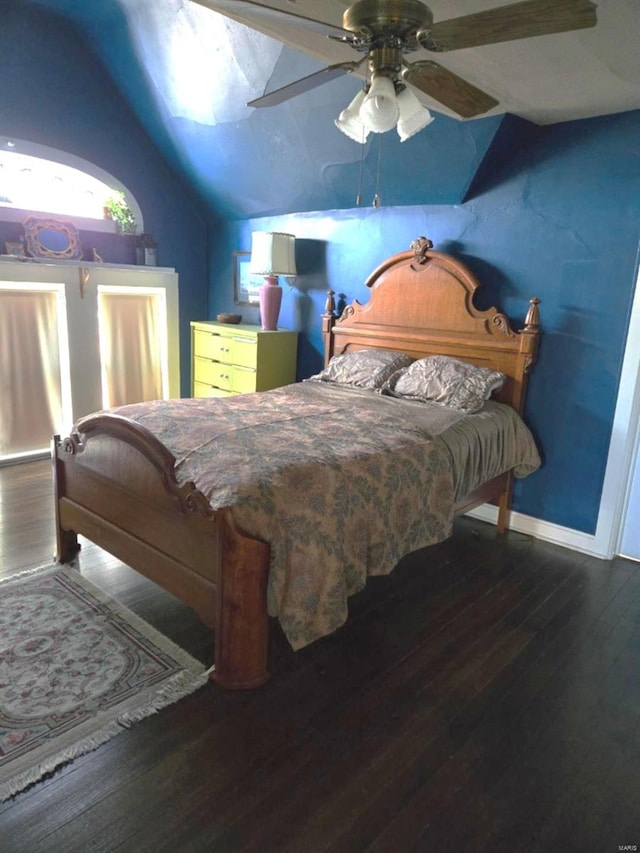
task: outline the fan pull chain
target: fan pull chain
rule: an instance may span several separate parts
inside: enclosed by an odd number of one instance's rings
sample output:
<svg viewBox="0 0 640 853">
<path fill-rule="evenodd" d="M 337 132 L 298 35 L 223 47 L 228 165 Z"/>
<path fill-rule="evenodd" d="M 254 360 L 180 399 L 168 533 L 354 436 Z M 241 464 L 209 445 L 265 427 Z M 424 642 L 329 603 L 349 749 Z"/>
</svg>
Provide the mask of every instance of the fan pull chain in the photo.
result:
<svg viewBox="0 0 640 853">
<path fill-rule="evenodd" d="M 365 131 L 363 127 L 363 136 L 361 150 L 360 169 L 358 191 L 356 199 L 356 203 L 357 207 L 362 205 L 362 196 L 363 174 L 365 154 L 365 138 L 364 140 Z"/>
<path fill-rule="evenodd" d="M 362 137 L 361 142 L 362 142 L 360 166 L 359 189 L 356 200 L 357 207 L 362 205 L 362 197 L 363 175 L 365 155 L 365 146 L 367 133 L 363 124 L 362 131 Z M 366 75 L 364 86 L 365 91 L 367 91 L 370 84 L 370 71 L 368 68 Z"/>
<path fill-rule="evenodd" d="M 375 209 L 381 206 L 381 198 L 379 192 L 380 181 L 381 163 L 381 153 L 382 143 L 381 134 L 378 134 L 378 156 L 377 160 L 376 183 L 376 189 L 373 200 L 372 205 Z"/>
</svg>

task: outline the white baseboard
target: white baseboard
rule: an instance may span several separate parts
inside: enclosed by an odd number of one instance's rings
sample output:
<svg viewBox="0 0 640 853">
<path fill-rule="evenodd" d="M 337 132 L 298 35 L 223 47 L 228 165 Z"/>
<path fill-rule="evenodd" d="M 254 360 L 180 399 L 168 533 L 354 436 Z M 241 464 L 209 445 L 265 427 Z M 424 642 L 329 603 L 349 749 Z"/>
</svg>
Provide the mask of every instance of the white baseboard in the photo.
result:
<svg viewBox="0 0 640 853">
<path fill-rule="evenodd" d="M 614 554 L 604 553 L 596 539 L 595 535 L 591 535 L 512 511 L 509 515 L 509 529 L 546 541 L 602 559 L 611 559 Z M 487 503 L 467 513 L 471 517 L 493 524 L 497 524 L 498 508 Z"/>
</svg>

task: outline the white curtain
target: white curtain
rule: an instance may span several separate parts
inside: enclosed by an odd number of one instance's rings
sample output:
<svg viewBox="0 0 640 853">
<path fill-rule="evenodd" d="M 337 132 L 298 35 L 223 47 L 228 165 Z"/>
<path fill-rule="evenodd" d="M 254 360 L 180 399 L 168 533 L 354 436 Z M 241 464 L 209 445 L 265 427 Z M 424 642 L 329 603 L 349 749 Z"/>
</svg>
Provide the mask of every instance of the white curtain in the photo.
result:
<svg viewBox="0 0 640 853">
<path fill-rule="evenodd" d="M 58 314 L 60 305 L 58 291 L 0 288 L 0 456 L 32 452 L 48 448 L 52 435 L 60 430 L 63 419 L 63 405 Z"/>
<path fill-rule="evenodd" d="M 98 299 L 101 359 L 102 363 L 102 399 L 105 408 L 138 402 L 163 398 L 163 376 L 165 369 L 165 349 L 162 345 L 162 325 L 161 296 L 157 293 L 127 293 L 107 288 L 98 288 Z"/>
</svg>

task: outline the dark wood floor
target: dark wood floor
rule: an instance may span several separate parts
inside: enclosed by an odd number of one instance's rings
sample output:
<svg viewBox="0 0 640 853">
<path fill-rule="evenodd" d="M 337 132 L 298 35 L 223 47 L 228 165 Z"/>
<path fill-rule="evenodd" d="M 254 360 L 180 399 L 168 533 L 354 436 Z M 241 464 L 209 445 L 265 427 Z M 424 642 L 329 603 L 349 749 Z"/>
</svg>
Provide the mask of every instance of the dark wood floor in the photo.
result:
<svg viewBox="0 0 640 853">
<path fill-rule="evenodd" d="M 640 844 L 640 567 L 621 559 L 605 562 L 512 533 L 500 538 L 489 525 L 462 518 L 449 542 L 410 556 L 389 577 L 376 579 L 353 601 L 351 621 L 340 632 L 293 655 L 274 627 L 271 683 L 255 692 L 228 694 L 211 685 L 137 725 L 0 806 L 0 848 L 4 853 L 50 851 L 288 851 L 295 853 L 322 851 L 485 851 L 489 852 L 616 851 Z M 52 553 L 51 486 L 46 462 L 0 469 L 0 552 L 3 574 L 48 562 Z M 187 608 L 89 543 L 82 544 L 81 571 L 203 661 L 211 660 L 210 635 Z"/>
</svg>

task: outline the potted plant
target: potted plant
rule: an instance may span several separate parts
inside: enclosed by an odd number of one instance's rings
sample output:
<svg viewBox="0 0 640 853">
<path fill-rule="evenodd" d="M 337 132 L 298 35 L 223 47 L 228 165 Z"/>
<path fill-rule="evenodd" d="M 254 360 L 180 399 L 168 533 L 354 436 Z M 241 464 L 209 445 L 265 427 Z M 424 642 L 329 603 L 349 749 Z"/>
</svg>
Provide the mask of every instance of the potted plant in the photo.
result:
<svg viewBox="0 0 640 853">
<path fill-rule="evenodd" d="M 117 231 L 124 234 L 135 234 L 137 226 L 134 213 L 127 202 L 124 193 L 114 190 L 110 196 L 105 201 L 104 209 L 106 218 L 112 219 L 116 224 Z"/>
</svg>

